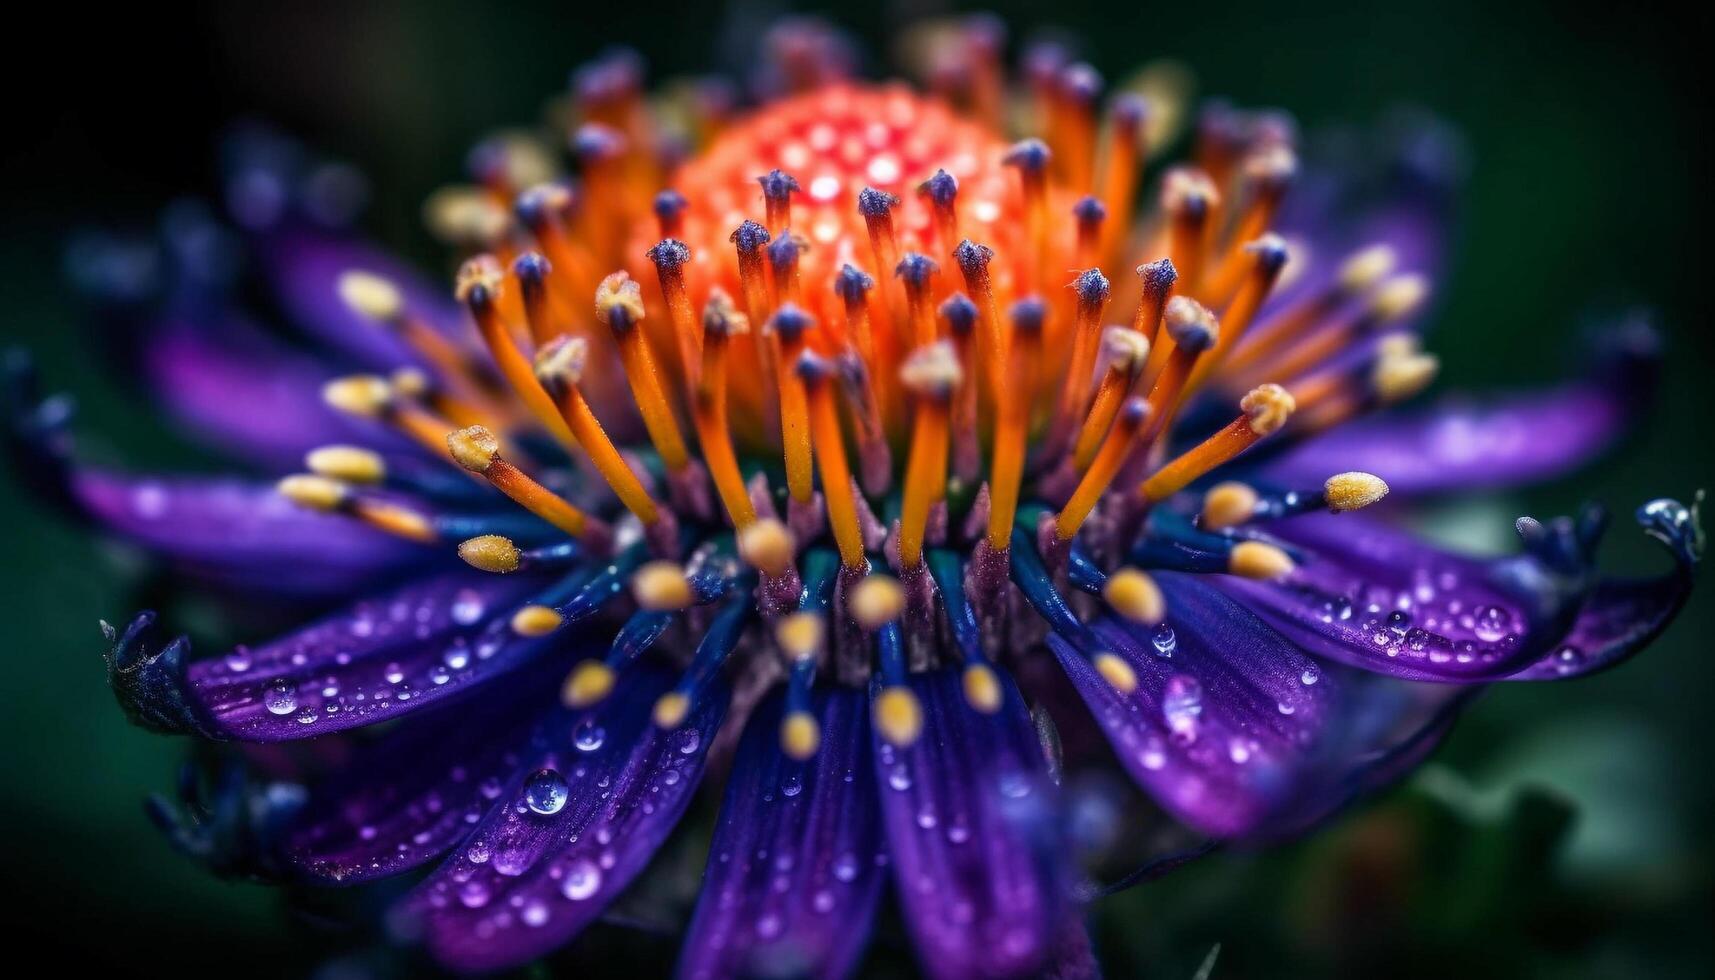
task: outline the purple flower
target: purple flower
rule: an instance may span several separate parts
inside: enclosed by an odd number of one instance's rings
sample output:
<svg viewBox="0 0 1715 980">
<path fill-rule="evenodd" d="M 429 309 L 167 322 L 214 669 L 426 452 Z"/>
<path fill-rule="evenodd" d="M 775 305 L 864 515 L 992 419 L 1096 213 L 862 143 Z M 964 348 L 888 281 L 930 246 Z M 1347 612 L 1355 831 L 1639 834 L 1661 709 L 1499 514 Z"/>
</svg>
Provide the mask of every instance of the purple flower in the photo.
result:
<svg viewBox="0 0 1715 980">
<path fill-rule="evenodd" d="M 67 403 L 36 397 L 22 359 L 8 361 L 8 440 L 20 476 L 81 517 L 152 552 L 179 577 L 243 606 L 320 612 L 284 634 L 199 659 L 145 612 L 110 634 L 109 681 L 128 716 L 150 730 L 249 744 L 262 789 L 224 775 L 212 801 L 188 781 L 183 813 L 158 800 L 150 811 L 179 844 L 218 868 L 337 886 L 426 871 L 387 921 L 459 971 L 517 966 L 572 940 L 639 880 L 714 772 L 726 783 L 679 967 L 685 977 L 850 972 L 890 889 L 929 974 L 1020 976 L 1091 969 L 1061 774 L 1105 762 L 1083 733 L 1105 739 L 1126 774 L 1202 842 L 1254 842 L 1295 835 L 1421 761 L 1483 684 L 1585 675 L 1623 661 L 1665 628 L 1687 598 L 1703 546 L 1692 509 L 1659 499 L 1637 513 L 1674 565 L 1659 579 L 1613 581 L 1593 566 L 1602 517 L 1518 521 L 1518 554 L 1493 560 L 1449 553 L 1360 510 L 1382 501 L 1562 474 L 1611 443 L 1636 411 L 1653 349 L 1636 330 L 1620 334 L 1585 381 L 1499 400 L 1403 408 L 1436 374 L 1419 338 L 1449 193 L 1448 155 L 1413 146 L 1378 199 L 1349 173 L 1312 173 L 1302 202 L 1292 124 L 1220 105 L 1199 119 L 1190 157 L 1162 174 L 1158 203 L 1134 219 L 1141 163 L 1172 111 L 1121 92 L 1104 118 L 1099 74 L 1032 59 L 1033 139 L 1014 144 L 1000 126 L 1006 94 L 993 21 L 981 19 L 936 41 L 933 98 L 844 80 L 848 46 L 822 24 L 795 20 L 771 32 L 765 100 L 742 116 L 724 99 L 688 100 L 680 133 L 653 119 L 635 57 L 617 53 L 577 73 L 576 177 L 531 138 L 495 138 L 472 154 L 473 184 L 438 191 L 426 209 L 433 228 L 464 261 L 452 289 L 426 281 L 339 228 L 354 182 L 254 133 L 236 145 L 227 201 L 263 279 L 305 343 L 289 343 L 249 321 L 228 286 L 233 237 L 207 220 L 179 222 L 159 305 L 109 307 L 140 335 L 142 373 L 185 427 L 262 476 L 141 477 L 82 463 L 71 449 Z M 91 248 L 81 278 L 100 287 L 104 260 L 135 270 L 135 250 Z M 259 746 L 292 742 L 320 749 L 307 769 Z"/>
</svg>

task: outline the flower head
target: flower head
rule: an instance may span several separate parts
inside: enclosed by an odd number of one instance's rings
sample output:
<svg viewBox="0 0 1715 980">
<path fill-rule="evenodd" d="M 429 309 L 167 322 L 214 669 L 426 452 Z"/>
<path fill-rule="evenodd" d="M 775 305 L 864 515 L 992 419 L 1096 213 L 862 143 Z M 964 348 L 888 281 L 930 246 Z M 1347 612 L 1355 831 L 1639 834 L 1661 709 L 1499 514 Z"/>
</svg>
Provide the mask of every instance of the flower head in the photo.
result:
<svg viewBox="0 0 1715 980">
<path fill-rule="evenodd" d="M 1294 834 L 1421 759 L 1477 684 L 1584 674 L 1626 658 L 1683 604 L 1702 546 L 1691 510 L 1664 500 L 1639 513 L 1676 562 L 1664 579 L 1615 583 L 1593 570 L 1599 517 L 1520 522 L 1521 554 L 1487 561 L 1443 552 L 1359 511 L 1404 497 L 1560 470 L 1608 441 L 1628 405 L 1600 379 L 1475 410 L 1381 413 L 1423 391 L 1436 373 L 1417 328 L 1431 292 L 1439 201 L 1416 195 L 1305 215 L 1288 207 L 1299 166 L 1288 121 L 1217 105 L 1198 118 L 1190 157 L 1163 170 L 1153 202 L 1135 214 L 1156 119 L 1180 114 L 1039 49 L 1029 57 L 1027 138 L 1008 132 L 997 27 L 978 18 L 932 36 L 932 93 L 845 77 L 846 46 L 823 26 L 793 21 L 771 34 L 770 95 L 741 113 L 721 99 L 691 97 L 664 123 L 631 56 L 613 55 L 577 73 L 572 177 L 528 139 L 488 141 L 471 157 L 474 183 L 435 194 L 426 214 L 462 264 L 444 290 L 295 212 L 248 222 L 285 307 L 303 319 L 327 358 L 288 352 L 232 318 L 223 299 L 172 312 L 145 356 L 173 411 L 219 443 L 276 470 L 276 482 L 140 479 L 74 463 L 54 403 L 19 397 L 9 414 L 21 469 L 87 514 L 225 592 L 351 603 L 269 642 L 194 661 L 183 638 L 159 644 L 148 612 L 113 634 L 109 676 L 124 708 L 146 728 L 260 743 L 337 736 L 388 721 L 267 840 L 270 869 L 330 884 L 356 883 L 438 862 L 394 920 L 456 969 L 516 965 L 571 939 L 635 880 L 691 803 L 713 752 L 734 757 L 684 955 L 687 976 L 849 970 L 889 877 L 928 971 L 1034 976 L 1064 956 L 1077 888 L 1057 783 L 1054 727 L 1095 724 L 1129 774 L 1174 818 L 1209 839 L 1259 839 Z M 237 207 L 288 179 L 264 156 L 240 168 Z M 1071 684 L 1040 681 L 1051 663 Z"/>
</svg>

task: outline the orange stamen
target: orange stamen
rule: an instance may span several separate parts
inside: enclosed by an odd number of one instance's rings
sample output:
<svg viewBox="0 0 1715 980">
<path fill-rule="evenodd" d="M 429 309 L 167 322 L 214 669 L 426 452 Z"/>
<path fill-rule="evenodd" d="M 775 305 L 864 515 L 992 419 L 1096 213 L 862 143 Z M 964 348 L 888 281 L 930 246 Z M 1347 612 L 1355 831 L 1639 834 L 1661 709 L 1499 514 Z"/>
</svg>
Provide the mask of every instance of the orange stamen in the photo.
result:
<svg viewBox="0 0 1715 980">
<path fill-rule="evenodd" d="M 1277 385 L 1268 384 L 1254 389 L 1241 401 L 1241 415 L 1200 444 L 1165 465 L 1141 484 L 1138 492 L 1145 502 L 1153 504 L 1165 499 L 1218 466 L 1232 459 L 1285 424 L 1295 408 L 1293 397 Z"/>
<path fill-rule="evenodd" d="M 645 525 L 654 525 L 659 518 L 657 506 L 606 433 L 583 395 L 581 381 L 588 351 L 588 343 L 581 338 L 560 338 L 542 349 L 537 356 L 534 368 L 539 382 L 555 401 L 562 416 L 598 472 L 628 509 Z"/>
<path fill-rule="evenodd" d="M 727 420 L 727 350 L 731 336 L 745 332 L 749 323 L 733 306 L 726 294 L 717 289 L 711 295 L 703 314 L 704 335 L 700 378 L 693 406 L 693 416 L 705 461 L 722 502 L 735 527 L 741 532 L 756 522 L 756 514 L 734 452 Z"/>
<path fill-rule="evenodd" d="M 644 314 L 640 288 L 624 271 L 611 274 L 603 280 L 596 293 L 596 310 L 598 319 L 609 326 L 618 341 L 622 361 L 633 396 L 652 442 L 667 468 L 676 472 L 684 468 L 688 461 L 687 451 L 670 406 L 664 394 L 652 353 L 640 329 Z"/>
<path fill-rule="evenodd" d="M 465 469 L 483 476 L 494 487 L 535 515 L 571 536 L 581 538 L 600 529 L 600 523 L 502 458 L 497 440 L 482 426 L 450 431 L 444 437 L 449 454 Z"/>
<path fill-rule="evenodd" d="M 805 504 L 810 501 L 813 493 L 811 436 L 808 403 L 799 360 L 805 349 L 805 333 L 815 323 L 812 318 L 794 305 L 788 304 L 782 306 L 769 323 L 779 342 L 781 354 L 777 379 L 781 420 L 781 431 L 789 495 L 795 500 Z"/>
<path fill-rule="evenodd" d="M 949 434 L 949 420 L 952 397 L 961 380 L 961 370 L 952 343 L 943 341 L 918 349 L 906 362 L 901 372 L 902 381 L 915 397 L 915 417 L 900 520 L 900 561 L 902 569 L 915 569 L 921 565 L 924 533 L 931 505 L 945 495 Z"/>
<path fill-rule="evenodd" d="M 495 303 L 499 296 L 502 278 L 499 265 L 492 256 L 483 255 L 469 260 L 460 268 L 456 293 L 467 305 L 496 366 L 530 412 L 556 439 L 569 448 L 577 449 L 576 438 L 565 424 L 552 400 L 537 382 L 530 362 L 518 349 L 510 333 L 500 319 Z"/>
<path fill-rule="evenodd" d="M 1123 327 L 1109 327 L 1103 337 L 1103 355 L 1107 366 L 1074 448 L 1074 466 L 1080 473 L 1088 468 L 1124 399 L 1134 383 L 1148 356 L 1149 343 L 1135 332 Z"/>
<path fill-rule="evenodd" d="M 690 258 L 690 249 L 677 239 L 667 238 L 648 250 L 647 257 L 654 263 L 676 341 L 681 370 L 688 391 L 695 391 L 695 376 L 699 366 L 701 336 L 686 289 L 683 266 Z"/>
<path fill-rule="evenodd" d="M 1134 397 L 1127 401 L 1068 501 L 1056 517 L 1056 534 L 1059 540 L 1068 542 L 1072 539 L 1118 473 L 1132 449 L 1139 432 L 1151 414 L 1145 399 Z"/>
<path fill-rule="evenodd" d="M 1016 302 L 1011 311 L 1013 334 L 1005 386 L 999 389 L 1006 395 L 998 400 L 996 427 L 989 484 L 990 510 L 986 539 L 990 548 L 997 552 L 1005 550 L 1009 544 L 1018 498 L 1034 396 L 1036 369 L 1040 354 L 1042 329 L 1047 309 L 1040 299 L 1032 297 Z"/>
<path fill-rule="evenodd" d="M 815 455 L 822 479 L 824 498 L 830 526 L 844 567 L 853 571 L 867 568 L 862 537 L 856 509 L 855 490 L 848 465 L 831 387 L 827 384 L 828 364 L 813 353 L 805 351 L 796 360 L 795 367 L 806 395 L 818 449 Z"/>
</svg>

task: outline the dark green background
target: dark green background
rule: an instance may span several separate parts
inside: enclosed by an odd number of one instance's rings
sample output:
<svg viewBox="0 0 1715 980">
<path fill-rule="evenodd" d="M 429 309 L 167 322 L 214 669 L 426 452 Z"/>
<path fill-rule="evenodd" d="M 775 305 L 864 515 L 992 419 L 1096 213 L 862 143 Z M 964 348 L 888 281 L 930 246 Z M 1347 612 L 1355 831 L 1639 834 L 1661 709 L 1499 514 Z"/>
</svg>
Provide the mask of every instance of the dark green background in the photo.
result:
<svg viewBox="0 0 1715 980">
<path fill-rule="evenodd" d="M 1439 515 L 1443 527 L 1503 528 L 1512 514 L 1561 512 L 1590 496 L 1623 513 L 1646 498 L 1711 485 L 1707 122 L 1694 61 L 1710 34 L 1707 14 L 1659 17 L 1594 6 L 1421 3 L 1319 6 L 1235 0 L 1204 5 L 1000 4 L 1018 35 L 1051 17 L 1086 41 L 1086 56 L 1113 78 L 1145 58 L 1174 54 L 1198 70 L 1206 91 L 1292 110 L 1305 125 L 1372 120 L 1402 100 L 1432 108 L 1464 129 L 1474 162 L 1433 346 L 1445 359 L 1444 387 L 1544 382 L 1563 368 L 1578 325 L 1593 312 L 1643 300 L 1658 310 L 1672 348 L 1657 409 L 1613 457 L 1570 480 Z M 1705 592 L 1658 645 L 1626 668 L 1584 683 L 1506 687 L 1488 693 L 1423 776 L 1310 841 L 1263 858 L 1224 857 L 1099 906 L 1097 938 L 1113 975 L 1189 976 L 1216 941 L 1223 945 L 1215 976 L 1388 967 L 1410 974 L 1445 968 L 1519 976 L 1707 975 L 1711 962 L 1711 782 L 1707 735 L 1715 665 L 1706 638 L 1715 621 Z M 83 4 L 7 15 L 13 49 L 48 54 L 49 64 L 9 58 L 1 269 L 5 340 L 34 348 L 50 381 L 79 395 L 82 445 L 91 454 L 148 466 L 210 466 L 86 358 L 58 262 L 64 234 L 77 224 L 146 225 L 166 197 L 211 189 L 214 133 L 238 116 L 263 116 L 372 175 L 377 197 L 368 222 L 380 238 L 432 261 L 416 219 L 421 196 L 458 172 L 467 142 L 495 124 L 530 121 L 573 64 L 613 41 L 638 46 L 658 72 L 719 68 L 715 47 L 772 9 L 750 4 L 739 19 L 708 4 L 686 11 L 644 2 L 581 13 L 573 3 L 202 4 L 124 14 Z M 211 880 L 173 856 L 139 814 L 140 796 L 168 784 L 182 746 L 126 727 L 103 686 L 96 619 L 128 616 L 134 574 L 92 540 L 46 515 L 0 479 L 6 550 L 0 577 L 3 858 L 11 911 L 1 916 L 29 942 L 104 963 L 295 974 L 309 970 L 328 946 L 289 923 L 269 891 Z M 916 4 L 868 3 L 832 10 L 876 50 Z M 1607 552 L 1618 566 L 1652 567 L 1656 557 L 1622 519 Z M 1551 854 L 1535 853 L 1558 811 L 1531 787 L 1543 787 L 1574 810 L 1572 831 Z"/>
</svg>

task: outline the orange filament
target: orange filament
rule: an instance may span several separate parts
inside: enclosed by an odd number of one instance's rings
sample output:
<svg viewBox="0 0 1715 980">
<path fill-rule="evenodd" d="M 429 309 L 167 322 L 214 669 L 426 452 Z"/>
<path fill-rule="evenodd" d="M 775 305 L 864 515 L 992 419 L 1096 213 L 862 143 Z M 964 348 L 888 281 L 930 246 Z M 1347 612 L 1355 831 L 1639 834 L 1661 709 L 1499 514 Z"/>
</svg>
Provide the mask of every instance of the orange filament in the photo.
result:
<svg viewBox="0 0 1715 980">
<path fill-rule="evenodd" d="M 730 333 L 740 330 L 739 317 L 724 293 L 715 293 L 705 309 L 701 375 L 693 405 L 693 416 L 705 461 L 723 505 L 736 528 L 742 532 L 756 521 L 756 515 L 734 452 L 727 421 L 727 351 Z"/>
<path fill-rule="evenodd" d="M 1241 403 L 1241 415 L 1201 443 L 1165 465 L 1141 484 L 1138 492 L 1145 502 L 1153 504 L 1165 499 L 1218 466 L 1231 460 L 1266 436 L 1280 429 L 1295 408 L 1293 397 L 1276 385 L 1264 385 L 1250 392 Z"/>
<path fill-rule="evenodd" d="M 1139 431 L 1152 414 L 1144 399 L 1134 397 L 1126 403 L 1073 493 L 1056 518 L 1056 534 L 1059 540 L 1068 542 L 1072 539 L 1118 473 L 1132 449 Z"/>
<path fill-rule="evenodd" d="M 987 381 L 992 395 L 1001 391 L 1007 359 L 1008 338 L 999 320 L 989 267 L 994 254 L 991 248 L 966 239 L 955 252 L 970 298 L 977 308 L 978 357 L 984 362 L 983 379 Z"/>
<path fill-rule="evenodd" d="M 829 369 L 825 362 L 807 351 L 796 362 L 807 398 L 815 437 L 820 449 L 815 455 L 819 467 L 828 519 L 844 568 L 859 571 L 867 567 L 855 499 L 856 492 L 848 466 L 832 391 L 825 378 Z"/>
<path fill-rule="evenodd" d="M 1077 296 L 1072 354 L 1055 417 L 1055 434 L 1060 437 L 1074 423 L 1088 400 L 1100 332 L 1099 323 L 1110 296 L 1109 284 L 1097 269 L 1091 269 L 1071 285 Z"/>
<path fill-rule="evenodd" d="M 1132 323 L 1132 328 L 1152 344 L 1156 344 L 1162 319 L 1166 306 L 1172 298 L 1177 280 L 1177 271 L 1169 258 L 1138 266 L 1136 271 L 1142 280 L 1142 295 Z"/>
<path fill-rule="evenodd" d="M 1152 381 L 1148 396 L 1151 418 L 1142 436 L 1144 445 L 1151 444 L 1167 426 L 1184 394 L 1186 383 L 1199 358 L 1218 342 L 1218 326 L 1212 313 L 1200 304 L 1185 297 L 1177 297 L 1170 301 L 1163 317 L 1164 327 L 1162 341 L 1151 354 L 1150 363 L 1154 364 L 1156 351 L 1171 343 L 1172 348 L 1158 374 Z"/>
<path fill-rule="evenodd" d="M 910 333 L 909 342 L 913 348 L 921 348 L 933 343 L 937 339 L 931 292 L 933 276 L 936 270 L 934 263 L 923 256 L 911 252 L 899 265 L 898 274 L 904 280 Z"/>
<path fill-rule="evenodd" d="M 1103 235 L 1101 253 L 1104 257 L 1114 255 L 1129 226 L 1129 219 L 1132 215 L 1143 150 L 1145 108 L 1135 96 L 1121 96 L 1112 113 L 1098 187 L 1098 196 L 1111 210 L 1116 219 L 1107 223 Z"/>
<path fill-rule="evenodd" d="M 784 305 L 770 323 L 780 345 L 777 379 L 783 449 L 789 495 L 794 500 L 804 504 L 812 499 L 812 454 L 809 412 L 805 387 L 798 368 L 799 357 L 806 351 L 804 334 L 812 324 L 807 314 L 792 305 Z"/>
<path fill-rule="evenodd" d="M 1041 351 L 1041 337 L 1045 308 L 1040 301 L 1033 298 L 1020 301 L 1012 310 L 1013 334 L 1005 386 L 997 390 L 1005 393 L 998 400 L 992 462 L 989 482 L 990 510 L 986 539 L 990 548 L 997 552 L 1005 550 L 1010 540 L 1019 493 L 1034 397 L 1036 370 Z"/>
<path fill-rule="evenodd" d="M 1219 200 L 1215 186 L 1205 174 L 1184 167 L 1169 172 L 1164 183 L 1162 206 L 1168 217 L 1167 252 L 1183 284 L 1182 293 L 1199 297 L 1213 214 Z"/>
<path fill-rule="evenodd" d="M 1249 270 L 1231 303 L 1222 314 L 1220 334 L 1214 347 L 1198 364 L 1186 385 L 1187 394 L 1195 393 L 1241 339 L 1270 294 L 1287 259 L 1285 242 L 1273 235 L 1267 235 L 1240 250 L 1239 255 L 1249 262 Z"/>
<path fill-rule="evenodd" d="M 576 439 L 561 417 L 556 406 L 537 381 L 530 361 L 522 354 L 500 318 L 494 304 L 500 293 L 501 274 L 498 264 L 491 256 L 480 256 L 467 262 L 460 272 L 458 294 L 469 306 L 480 334 L 496 366 L 534 418 L 564 445 L 575 450 L 578 446 Z"/>
<path fill-rule="evenodd" d="M 462 467 L 487 479 L 490 484 L 530 512 L 575 538 L 580 538 L 597 526 L 585 513 L 508 462 L 500 455 L 498 443 L 487 430 L 479 425 L 460 430 L 453 430 L 445 435 L 445 444 L 449 453 Z"/>
<path fill-rule="evenodd" d="M 537 358 L 535 368 L 539 381 L 555 400 L 562 416 L 599 473 L 630 512 L 646 525 L 654 525 L 659 518 L 657 506 L 605 432 L 582 393 L 580 381 L 587 354 L 587 343 L 580 338 L 564 338 L 544 348 Z"/>
<path fill-rule="evenodd" d="M 613 330 L 619 345 L 621 358 L 633 396 L 652 442 L 667 468 L 675 472 L 683 470 L 688 462 L 687 450 L 663 391 L 652 353 L 639 327 L 644 316 L 639 287 L 625 272 L 617 272 L 604 279 L 597 292 L 597 316 Z"/>
<path fill-rule="evenodd" d="M 1324 289 L 1297 301 L 1270 318 L 1267 331 L 1236 350 L 1227 362 L 1229 371 L 1235 376 L 1240 376 L 1274 357 L 1330 318 L 1345 301 L 1366 291 L 1394 269 L 1395 255 L 1387 246 L 1373 246 L 1359 251 L 1344 260 L 1334 281 Z"/>
<path fill-rule="evenodd" d="M 549 297 L 547 285 L 550 270 L 547 259 L 538 253 L 524 253 L 514 261 L 513 270 L 518 281 L 524 315 L 533 344 L 539 349 L 566 331 L 557 327 L 549 311 Z"/>
<path fill-rule="evenodd" d="M 675 239 L 664 239 L 648 253 L 656 266 L 659 283 L 677 344 L 680 366 L 689 392 L 695 389 L 694 377 L 699 363 L 700 335 L 690 300 L 686 292 L 683 265 L 690 257 L 689 249 Z"/>
<path fill-rule="evenodd" d="M 913 354 L 902 370 L 902 379 L 915 396 L 916 410 L 901 513 L 899 542 L 901 568 L 913 569 L 921 566 L 923 538 L 930 507 L 945 496 L 949 435 L 949 420 L 952 397 L 961 379 L 961 370 L 953 346 L 945 341 L 921 348 Z"/>
<path fill-rule="evenodd" d="M 1135 381 L 1147 357 L 1148 342 L 1126 327 L 1109 327 L 1103 338 L 1103 352 L 1107 366 L 1074 449 L 1074 466 L 1079 473 L 1087 469 L 1122 403 Z"/>
</svg>

